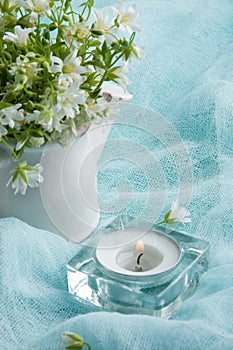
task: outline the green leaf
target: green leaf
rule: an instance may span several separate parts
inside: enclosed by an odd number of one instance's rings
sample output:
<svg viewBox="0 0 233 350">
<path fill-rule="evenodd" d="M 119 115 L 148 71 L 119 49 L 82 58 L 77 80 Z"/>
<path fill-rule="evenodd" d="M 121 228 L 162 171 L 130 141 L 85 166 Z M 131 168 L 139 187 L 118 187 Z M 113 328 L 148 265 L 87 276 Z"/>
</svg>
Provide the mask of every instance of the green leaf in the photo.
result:
<svg viewBox="0 0 233 350">
<path fill-rule="evenodd" d="M 77 342 L 74 344 L 70 345 L 65 348 L 65 350 L 80 350 L 82 349 L 84 344 L 82 343 L 84 342 Z"/>
<path fill-rule="evenodd" d="M 63 20 L 69 22 L 70 21 L 70 17 L 68 15 L 64 14 L 63 16 Z"/>
<path fill-rule="evenodd" d="M 64 11 L 67 12 L 68 9 L 70 5 L 71 1 L 72 0 L 66 0 L 65 3 Z"/>
<path fill-rule="evenodd" d="M 101 30 L 91 29 L 91 33 L 95 35 L 99 36 L 104 34 L 104 31 Z"/>
<path fill-rule="evenodd" d="M 27 184 L 28 183 L 25 171 L 21 169 L 19 169 L 19 174 L 23 181 Z"/>
<path fill-rule="evenodd" d="M 14 183 L 18 175 L 18 174 L 17 170 L 13 175 L 12 179 L 12 183 Z"/>
<path fill-rule="evenodd" d="M 9 0 L 4 0 L 4 2 L 3 9 L 7 11 L 9 7 Z"/>
<path fill-rule="evenodd" d="M 118 20 L 119 16 L 117 16 L 114 21 L 114 23 L 118 28 L 120 25 L 120 24 Z"/>
<path fill-rule="evenodd" d="M 132 47 L 132 53 L 136 58 L 140 58 L 139 57 L 138 53 L 135 47 L 133 45 Z"/>
<path fill-rule="evenodd" d="M 71 339 L 77 342 L 83 342 L 83 338 L 79 335 L 75 333 L 67 332 L 64 333 L 64 334 Z"/>
<path fill-rule="evenodd" d="M 171 211 L 170 209 L 165 215 L 164 217 L 164 221 L 167 223 L 171 223 L 173 221 L 170 219 L 169 218 Z"/>
<path fill-rule="evenodd" d="M 112 67 L 109 71 L 109 73 L 113 73 L 119 68 L 121 68 L 121 66 L 114 66 L 116 67 Z"/>
<path fill-rule="evenodd" d="M 88 6 L 90 8 L 94 6 L 94 0 L 88 0 L 84 2 L 80 5 L 80 7 L 84 6 Z"/>
<path fill-rule="evenodd" d="M 86 77 L 86 79 L 80 86 L 80 88 L 84 88 L 85 89 L 90 87 L 91 86 L 96 86 L 94 85 L 98 84 L 98 80 L 96 79 L 97 75 L 96 72 L 94 72 L 90 74 Z"/>
<path fill-rule="evenodd" d="M 99 97 L 101 90 L 101 88 L 97 90 L 94 90 L 94 91 L 90 93 L 90 97 L 94 99 L 97 99 L 95 98 Z"/>
<path fill-rule="evenodd" d="M 99 60 L 98 59 L 94 59 L 94 60 L 87 61 L 86 60 L 85 65 L 91 65 L 102 68 L 103 69 L 105 69 L 105 65 Z"/>
<path fill-rule="evenodd" d="M 126 62 L 128 60 L 131 54 L 131 52 L 132 52 L 130 47 L 126 49 L 125 52 L 125 56 Z"/>
<path fill-rule="evenodd" d="M 81 45 L 78 51 L 78 56 L 82 56 L 85 55 L 86 51 L 86 46 L 85 45 Z"/>
<path fill-rule="evenodd" d="M 44 61 L 43 64 L 44 69 L 45 68 L 48 73 L 50 66 L 48 61 Z"/>
<path fill-rule="evenodd" d="M 101 42 L 97 39 L 92 39 L 88 41 L 88 43 L 89 47 L 94 46 L 96 47 L 97 46 L 101 45 Z"/>
<path fill-rule="evenodd" d="M 120 77 L 116 74 L 112 73 L 109 72 L 107 76 L 108 79 L 110 80 L 114 80 Z"/>
<path fill-rule="evenodd" d="M 89 74 L 86 80 L 86 83 L 88 81 L 92 81 L 95 77 L 96 76 L 96 72 L 93 72 Z"/>
<path fill-rule="evenodd" d="M 19 165 L 20 168 L 23 168 L 27 166 L 27 161 L 22 161 Z"/>
<path fill-rule="evenodd" d="M 94 0 L 88 0 L 88 5 L 89 7 L 93 7 L 94 5 Z"/>
<path fill-rule="evenodd" d="M 32 25 L 34 24 L 30 23 L 30 16 L 27 14 L 18 19 L 17 24 L 23 26 L 21 27 L 25 27 L 29 28 L 34 26 Z"/>
<path fill-rule="evenodd" d="M 50 50 L 56 55 L 59 56 L 60 49 L 64 46 L 65 46 L 65 42 L 60 42 L 53 44 L 50 46 Z"/>
<path fill-rule="evenodd" d="M 108 49 L 107 43 L 106 40 L 105 40 L 102 46 L 102 54 L 105 55 L 107 53 Z"/>
<path fill-rule="evenodd" d="M 34 171 L 37 169 L 35 167 L 31 166 L 28 166 L 24 167 L 24 170 L 29 171 Z"/>
<path fill-rule="evenodd" d="M 110 67 L 112 59 L 112 55 L 110 51 L 107 51 L 105 55 L 105 63 L 107 67 Z"/>
<path fill-rule="evenodd" d="M 135 38 L 136 33 L 134 32 L 133 32 L 130 37 L 129 42 L 132 43 L 133 43 L 133 42 Z"/>
<path fill-rule="evenodd" d="M 50 23 L 49 26 L 49 30 L 52 31 L 56 29 L 57 29 L 57 24 L 53 23 Z"/>
<path fill-rule="evenodd" d="M 13 104 L 5 102 L 0 102 L 0 109 L 1 109 L 12 106 Z"/>
</svg>

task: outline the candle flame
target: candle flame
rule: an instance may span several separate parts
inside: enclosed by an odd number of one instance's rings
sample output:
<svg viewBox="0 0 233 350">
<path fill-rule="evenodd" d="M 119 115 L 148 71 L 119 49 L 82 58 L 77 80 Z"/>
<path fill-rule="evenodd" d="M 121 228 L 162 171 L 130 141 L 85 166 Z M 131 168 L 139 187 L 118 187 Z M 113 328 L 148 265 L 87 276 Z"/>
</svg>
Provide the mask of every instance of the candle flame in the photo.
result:
<svg viewBox="0 0 233 350">
<path fill-rule="evenodd" d="M 136 245 L 136 250 L 139 251 L 144 251 L 144 244 L 142 240 L 139 240 Z"/>
</svg>

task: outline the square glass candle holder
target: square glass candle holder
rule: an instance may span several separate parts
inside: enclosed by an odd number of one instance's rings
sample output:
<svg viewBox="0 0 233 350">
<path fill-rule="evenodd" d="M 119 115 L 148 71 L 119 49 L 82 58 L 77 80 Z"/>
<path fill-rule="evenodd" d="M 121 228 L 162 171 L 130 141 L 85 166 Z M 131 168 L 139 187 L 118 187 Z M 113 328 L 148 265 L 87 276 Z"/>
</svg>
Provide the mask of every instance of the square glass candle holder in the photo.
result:
<svg viewBox="0 0 233 350">
<path fill-rule="evenodd" d="M 67 263 L 68 286 L 69 290 L 76 298 L 84 300 L 104 310 L 115 311 L 127 314 L 134 314 L 132 313 L 151 315 L 168 318 L 176 311 L 182 302 L 194 293 L 199 284 L 201 275 L 208 269 L 208 260 L 209 244 L 206 242 L 175 230 L 168 231 L 167 228 L 146 223 L 139 223 L 127 216 L 123 217 L 119 217 L 110 223 L 103 229 L 98 228 L 93 231 L 90 237 L 77 247 L 77 254 Z M 176 262 L 169 268 L 163 267 L 162 271 L 158 270 L 160 266 L 164 265 L 166 259 L 158 255 L 154 260 L 158 260 L 156 269 L 141 271 L 138 265 L 134 267 L 137 269 L 122 270 L 120 265 L 118 272 L 113 266 L 105 266 L 104 259 L 102 262 L 98 255 L 98 242 L 114 234 L 137 231 L 142 229 L 142 232 L 148 232 L 151 237 L 155 236 L 159 245 L 161 245 L 161 240 L 166 239 L 173 245 L 175 244 L 177 250 L 180 254 Z M 118 248 L 117 252 L 123 249 L 123 265 L 126 251 L 126 266 L 128 263 L 127 248 Z M 153 247 L 149 249 L 149 254 L 153 255 L 153 249 L 156 253 L 157 249 Z M 110 250 L 110 259 L 114 260 L 114 250 Z M 146 234 L 142 234 L 142 239 L 147 238 Z M 138 256 L 143 255 L 139 252 Z M 117 253 L 116 257 L 120 255 Z"/>
</svg>

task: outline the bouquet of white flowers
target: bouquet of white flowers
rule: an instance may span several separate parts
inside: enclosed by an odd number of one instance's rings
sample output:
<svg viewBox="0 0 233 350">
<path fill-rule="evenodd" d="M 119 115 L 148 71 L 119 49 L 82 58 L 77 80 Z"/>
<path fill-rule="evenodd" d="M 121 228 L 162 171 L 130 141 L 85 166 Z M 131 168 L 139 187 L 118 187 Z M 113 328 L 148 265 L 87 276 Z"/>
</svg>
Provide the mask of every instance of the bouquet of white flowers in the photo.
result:
<svg viewBox="0 0 233 350">
<path fill-rule="evenodd" d="M 89 0 L 77 5 L 78 10 L 73 8 L 71 0 L 0 0 L 0 83 L 1 87 L 0 98 L 0 142 L 9 149 L 15 161 L 15 166 L 11 171 L 9 182 L 16 192 L 26 193 L 27 186 L 36 187 L 42 180 L 40 164 L 28 164 L 23 159 L 24 147 L 39 147 L 47 142 L 55 141 L 65 145 L 78 136 L 78 129 L 85 123 L 108 114 L 108 108 L 102 103 L 101 88 L 104 81 L 113 81 L 125 87 L 129 81 L 125 75 L 128 69 L 127 61 L 132 57 L 139 57 L 139 48 L 134 45 L 135 32 L 139 29 L 135 21 L 138 16 L 133 5 L 126 10 L 120 0 L 117 7 L 104 8 L 103 11 L 94 8 L 94 0 Z"/>
</svg>

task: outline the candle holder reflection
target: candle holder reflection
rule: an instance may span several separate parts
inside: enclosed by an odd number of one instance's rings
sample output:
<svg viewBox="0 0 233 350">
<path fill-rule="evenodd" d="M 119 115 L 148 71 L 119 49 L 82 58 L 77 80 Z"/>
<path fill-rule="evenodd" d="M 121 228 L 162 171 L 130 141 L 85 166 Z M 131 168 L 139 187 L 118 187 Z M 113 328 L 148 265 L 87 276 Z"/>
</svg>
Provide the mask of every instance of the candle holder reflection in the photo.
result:
<svg viewBox="0 0 233 350">
<path fill-rule="evenodd" d="M 84 245 L 92 240 L 79 244 L 77 254 L 68 262 L 67 269 L 69 290 L 78 299 L 82 299 L 102 309 L 116 311 L 124 313 L 136 313 L 153 315 L 168 318 L 173 314 L 184 300 L 193 294 L 199 284 L 201 275 L 207 270 L 209 246 L 206 242 L 177 231 L 168 232 L 161 226 L 152 226 L 148 232 L 142 226 L 149 227 L 148 223 L 138 223 L 125 216 L 114 220 L 103 230 L 97 229 L 92 232 L 95 241 L 99 236 L 97 246 Z"/>
</svg>

